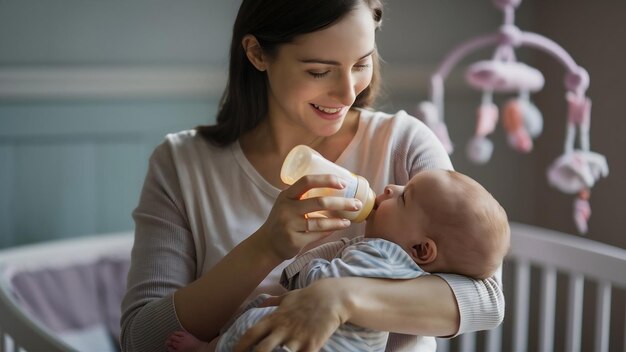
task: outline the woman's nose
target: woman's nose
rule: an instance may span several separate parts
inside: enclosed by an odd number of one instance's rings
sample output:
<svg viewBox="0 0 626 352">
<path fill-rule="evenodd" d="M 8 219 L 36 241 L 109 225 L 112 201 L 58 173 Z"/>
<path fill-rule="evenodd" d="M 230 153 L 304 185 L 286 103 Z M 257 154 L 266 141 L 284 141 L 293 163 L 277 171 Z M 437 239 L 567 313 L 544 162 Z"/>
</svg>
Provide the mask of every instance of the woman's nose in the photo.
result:
<svg viewBox="0 0 626 352">
<path fill-rule="evenodd" d="M 346 74 L 342 74 L 335 84 L 334 90 L 332 95 L 336 97 L 340 102 L 346 106 L 351 106 L 354 102 L 356 98 L 355 89 L 354 79 L 351 73 Z"/>
</svg>

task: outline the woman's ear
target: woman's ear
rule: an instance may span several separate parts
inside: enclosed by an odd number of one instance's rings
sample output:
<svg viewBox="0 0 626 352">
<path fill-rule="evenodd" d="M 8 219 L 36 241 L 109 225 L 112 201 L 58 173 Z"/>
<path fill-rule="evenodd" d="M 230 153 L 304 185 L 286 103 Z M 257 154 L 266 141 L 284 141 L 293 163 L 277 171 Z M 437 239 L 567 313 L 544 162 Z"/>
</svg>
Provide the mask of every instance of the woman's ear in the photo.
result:
<svg viewBox="0 0 626 352">
<path fill-rule="evenodd" d="M 249 35 L 245 35 L 242 41 L 242 45 L 247 57 L 250 62 L 256 69 L 260 71 L 264 71 L 267 69 L 267 65 L 266 58 L 263 54 L 263 50 L 258 41 L 253 35 L 247 34 Z"/>
<path fill-rule="evenodd" d="M 425 241 L 420 243 L 419 243 L 412 247 L 411 254 L 412 259 L 419 265 L 424 265 L 432 263 L 436 259 L 437 255 L 437 248 L 436 243 L 430 238 Z"/>
</svg>

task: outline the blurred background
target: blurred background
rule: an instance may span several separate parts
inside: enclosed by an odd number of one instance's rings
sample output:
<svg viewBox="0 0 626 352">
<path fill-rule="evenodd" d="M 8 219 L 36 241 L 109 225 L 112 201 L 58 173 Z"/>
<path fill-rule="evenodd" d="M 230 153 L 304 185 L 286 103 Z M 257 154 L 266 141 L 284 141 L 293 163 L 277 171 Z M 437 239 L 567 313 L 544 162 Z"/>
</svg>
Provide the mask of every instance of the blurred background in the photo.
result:
<svg viewBox="0 0 626 352">
<path fill-rule="evenodd" d="M 132 1 L 60 0 L 52 2 L 29 0 L 1 0 L 0 5 L 0 248 L 52 239 L 133 229 L 130 213 L 136 205 L 150 152 L 165 134 L 213 122 L 218 101 L 225 84 L 229 39 L 239 1 L 226 0 Z M 591 76 L 589 95 L 592 100 L 591 149 L 607 156 L 611 174 L 593 189 L 589 238 L 626 248 L 626 218 L 621 200 L 626 199 L 626 139 L 623 135 L 626 125 L 626 20 L 626 2 L 619 0 L 605 0 L 597 2 L 562 0 L 524 0 L 516 13 L 516 24 L 523 30 L 537 32 L 559 43 Z M 550 56 L 524 47 L 517 52 L 519 58 L 542 71 L 547 81 L 544 89 L 532 97 L 544 115 L 545 127 L 531 154 L 521 155 L 509 148 L 500 125 L 493 136 L 496 146 L 491 163 L 479 167 L 466 160 L 464 148 L 473 132 L 480 93 L 469 88 L 462 78 L 466 64 L 492 56 L 492 47 L 471 55 L 458 65 L 446 81 L 446 119 L 456 150 L 452 157 L 455 168 L 480 180 L 503 204 L 512 220 L 572 233 L 576 232 L 571 217 L 573 199 L 548 186 L 545 175 L 547 166 L 561 154 L 565 131 L 564 68 Z M 496 30 L 502 22 L 502 15 L 489 0 L 387 0 L 383 26 L 377 39 L 384 66 L 385 95 L 378 101 L 377 108 L 391 112 L 403 109 L 414 115 L 416 104 L 428 98 L 428 80 L 446 54 L 465 39 Z M 500 103 L 509 96 L 495 96 Z"/>
<path fill-rule="evenodd" d="M 130 0 L 58 0 L 54 1 L 0 0 L 0 249 L 56 239 L 133 230 L 131 212 L 136 206 L 151 150 L 169 133 L 213 122 L 219 98 L 225 85 L 230 35 L 239 0 Z M 516 24 L 523 30 L 539 33 L 557 42 L 590 74 L 591 82 L 588 94 L 592 100 L 591 148 L 608 158 L 610 174 L 593 188 L 588 238 L 626 249 L 626 182 L 626 3 L 622 0 L 523 0 L 516 14 Z M 446 80 L 446 121 L 457 151 L 451 156 L 456 169 L 477 179 L 501 201 L 511 220 L 574 234 L 576 230 L 572 218 L 572 198 L 548 186 L 545 169 L 562 153 L 567 113 L 563 81 L 565 70 L 552 56 L 525 47 L 517 51 L 518 59 L 543 71 L 546 82 L 544 89 L 531 97 L 544 115 L 544 133 L 536 140 L 534 152 L 522 155 L 509 148 L 500 124 L 493 136 L 495 150 L 490 164 L 479 166 L 470 163 L 465 156 L 465 145 L 473 133 L 481 94 L 468 87 L 462 76 L 468 63 L 492 57 L 493 47 L 465 57 Z M 384 93 L 376 108 L 390 112 L 403 109 L 414 115 L 418 103 L 428 98 L 429 78 L 444 57 L 457 45 L 471 37 L 496 31 L 504 19 L 490 0 L 386 0 L 383 28 L 376 39 L 383 62 Z M 617 306 L 622 310 L 618 331 L 623 331 L 623 298 Z M 511 96 L 496 95 L 498 106 Z"/>
</svg>

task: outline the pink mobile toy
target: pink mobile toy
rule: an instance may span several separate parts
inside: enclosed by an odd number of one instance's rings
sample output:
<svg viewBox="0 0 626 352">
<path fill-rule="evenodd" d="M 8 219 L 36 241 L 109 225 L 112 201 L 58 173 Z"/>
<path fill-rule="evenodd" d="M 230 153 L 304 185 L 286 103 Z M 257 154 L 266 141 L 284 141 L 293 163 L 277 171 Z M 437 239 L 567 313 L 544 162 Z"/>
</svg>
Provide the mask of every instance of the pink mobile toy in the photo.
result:
<svg viewBox="0 0 626 352">
<path fill-rule="evenodd" d="M 454 149 L 444 122 L 444 82 L 449 73 L 460 60 L 477 49 L 489 46 L 497 46 L 492 59 L 476 62 L 467 68 L 465 78 L 470 86 L 483 92 L 481 104 L 477 111 L 477 123 L 474 135 L 467 144 L 467 157 L 475 163 L 484 164 L 490 160 L 493 150 L 493 143 L 486 137 L 494 131 L 500 113 L 509 145 L 518 152 L 529 153 L 533 147 L 533 140 L 541 134 L 543 126 L 542 114 L 530 100 L 530 94 L 543 89 L 544 77 L 539 70 L 517 61 L 515 54 L 515 48 L 526 46 L 546 52 L 556 58 L 566 69 L 565 85 L 568 107 L 567 130 L 564 153 L 553 162 L 547 173 L 549 184 L 565 193 L 578 195 L 574 202 L 573 215 L 578 231 L 583 234 L 587 232 L 587 224 L 591 211 L 589 203 L 590 190 L 599 179 L 608 175 L 608 165 L 603 155 L 590 151 L 589 138 L 591 101 L 585 94 L 589 84 L 589 75 L 585 69 L 577 65 L 570 55 L 555 42 L 538 34 L 521 31 L 514 23 L 515 10 L 522 0 L 491 0 L 504 14 L 504 23 L 497 32 L 476 37 L 464 42 L 447 55 L 431 78 L 430 101 L 419 103 L 417 115 L 433 130 L 449 153 Z M 517 93 L 518 97 L 508 100 L 501 113 L 493 101 L 493 93 Z M 579 139 L 578 150 L 574 147 L 577 131 Z"/>
</svg>

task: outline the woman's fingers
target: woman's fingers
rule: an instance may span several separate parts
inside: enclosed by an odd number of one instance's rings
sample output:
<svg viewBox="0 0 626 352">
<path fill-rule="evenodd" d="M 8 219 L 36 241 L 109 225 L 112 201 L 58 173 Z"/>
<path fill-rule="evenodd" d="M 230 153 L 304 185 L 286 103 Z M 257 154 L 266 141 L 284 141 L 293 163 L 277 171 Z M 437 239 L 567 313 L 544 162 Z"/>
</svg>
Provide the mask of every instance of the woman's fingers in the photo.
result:
<svg viewBox="0 0 626 352">
<path fill-rule="evenodd" d="M 287 336 L 286 337 L 287 332 L 285 330 L 281 330 L 277 329 L 270 335 L 266 337 L 257 344 L 254 350 L 256 352 L 272 352 L 277 347 L 281 346 L 286 344 L 283 343 Z M 293 348 L 295 349 L 291 349 L 292 346 L 287 347 L 294 352 L 299 351 L 294 345 Z"/>
<path fill-rule="evenodd" d="M 314 188 L 329 188 L 342 189 L 345 187 L 341 180 L 337 176 L 328 174 L 326 175 L 307 175 L 302 177 L 292 185 L 284 191 L 285 196 L 291 199 L 300 199 L 305 193 Z"/>
<path fill-rule="evenodd" d="M 341 298 L 343 295 L 340 291 L 332 292 L 337 285 L 335 279 L 323 279 L 315 282 L 306 288 L 292 291 L 287 294 L 283 295 L 279 306 L 275 311 L 262 319 L 242 336 L 234 351 L 246 351 L 250 348 L 254 348 L 254 351 L 271 351 L 278 346 L 285 346 L 295 352 L 301 352 L 318 351 L 326 342 L 335 330 L 344 322 L 348 320 L 347 314 Z"/>
<path fill-rule="evenodd" d="M 288 351 L 295 352 L 307 350 L 308 349 L 302 349 L 302 343 L 297 339 L 290 336 L 290 332 L 287 328 L 282 326 L 277 327 L 269 320 L 259 322 L 256 326 L 249 329 L 246 333 L 240 340 L 233 350 L 234 352 L 243 351 L 248 351 L 253 348 L 254 352 L 270 352 L 278 350 L 287 352 Z"/>
<path fill-rule="evenodd" d="M 355 199 L 336 196 L 324 196 L 301 199 L 304 194 L 314 188 L 344 188 L 338 176 L 332 175 L 307 175 L 300 179 L 290 187 L 281 192 L 274 205 L 266 221 L 259 230 L 277 257 L 286 259 L 291 258 L 309 244 L 322 238 L 338 230 L 342 230 L 350 226 L 350 222 L 344 219 L 340 211 L 357 211 L 362 207 L 361 202 Z M 314 212 L 324 211 L 327 217 L 315 217 Z"/>
<path fill-rule="evenodd" d="M 326 196 L 322 197 L 316 197 L 299 200 L 299 210 L 305 214 L 322 210 L 331 211 L 356 211 L 361 209 L 362 205 L 361 201 L 357 199 L 334 196 Z"/>
<path fill-rule="evenodd" d="M 350 226 L 351 222 L 346 219 L 331 218 L 313 217 L 307 217 L 303 219 L 303 228 L 301 231 L 312 235 L 315 233 L 319 233 L 322 235 L 327 232 L 331 231 L 335 231 L 344 229 Z"/>
<path fill-rule="evenodd" d="M 272 331 L 272 326 L 267 323 L 267 318 L 265 318 L 249 329 L 240 339 L 233 349 L 234 352 L 244 352 L 248 351 L 257 345 L 258 341 L 269 335 Z M 254 350 L 257 351 L 256 347 Z"/>
<path fill-rule="evenodd" d="M 303 177 L 283 192 L 286 198 L 294 200 L 300 200 L 301 210 L 304 214 L 321 210 L 338 211 L 346 210 L 351 211 L 359 210 L 362 206 L 361 202 L 354 198 L 349 198 L 338 196 L 313 197 L 301 200 L 302 195 L 314 188 L 328 188 L 343 189 L 344 187 L 339 178 L 333 175 L 308 175 Z"/>
<path fill-rule="evenodd" d="M 266 299 L 261 303 L 260 303 L 258 307 L 261 308 L 261 307 L 278 306 L 282 301 L 284 297 L 284 295 L 280 295 L 282 296 L 271 296 Z"/>
</svg>

